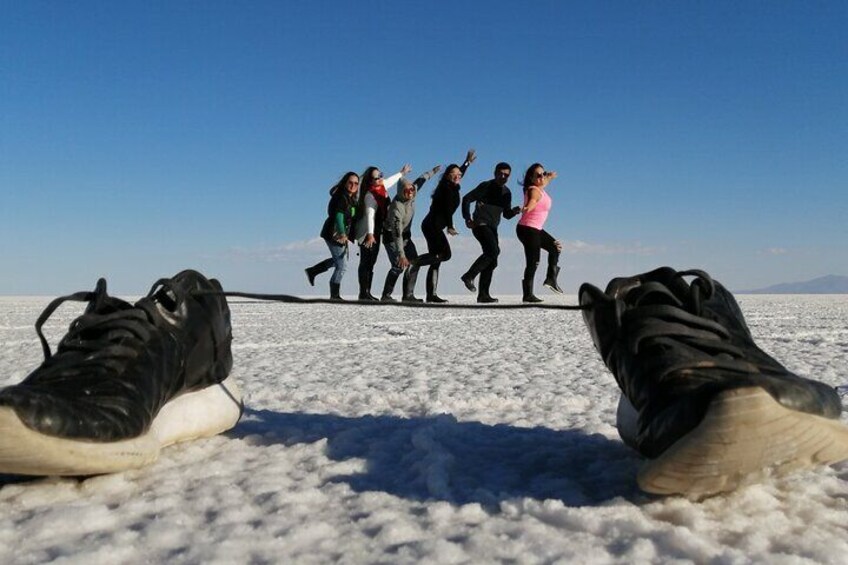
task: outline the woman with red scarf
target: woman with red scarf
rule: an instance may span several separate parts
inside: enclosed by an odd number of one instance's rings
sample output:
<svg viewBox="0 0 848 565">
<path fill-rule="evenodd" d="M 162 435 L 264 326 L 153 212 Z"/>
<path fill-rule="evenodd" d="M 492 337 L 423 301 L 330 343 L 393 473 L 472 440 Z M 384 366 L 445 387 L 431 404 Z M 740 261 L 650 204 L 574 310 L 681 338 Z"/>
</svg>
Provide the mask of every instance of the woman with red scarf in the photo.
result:
<svg viewBox="0 0 848 565">
<path fill-rule="evenodd" d="M 406 163 L 399 172 L 385 179 L 380 169 L 374 166 L 368 168 L 362 175 L 362 182 L 357 209 L 358 219 L 355 230 L 356 239 L 360 247 L 360 260 L 358 272 L 360 290 L 359 295 L 359 300 L 379 300 L 370 293 L 374 266 L 379 256 L 383 226 L 391 199 L 387 193 L 400 179 L 404 175 L 408 173 L 413 169 Z"/>
</svg>

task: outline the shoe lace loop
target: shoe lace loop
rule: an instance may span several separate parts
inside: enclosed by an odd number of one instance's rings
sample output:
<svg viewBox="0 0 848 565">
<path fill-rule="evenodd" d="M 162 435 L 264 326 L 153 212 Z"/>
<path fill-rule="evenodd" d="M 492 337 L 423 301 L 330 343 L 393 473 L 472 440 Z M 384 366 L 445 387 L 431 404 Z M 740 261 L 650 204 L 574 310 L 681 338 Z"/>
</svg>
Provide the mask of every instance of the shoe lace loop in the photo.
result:
<svg viewBox="0 0 848 565">
<path fill-rule="evenodd" d="M 627 302 L 632 305 L 622 313 L 620 323 L 627 327 L 624 335 L 628 336 L 628 345 L 632 355 L 638 355 L 657 348 L 673 353 L 675 362 L 656 367 L 661 379 L 665 376 L 686 369 L 720 368 L 737 371 L 759 370 L 746 357 L 744 350 L 730 342 L 732 335 L 722 324 L 702 316 L 702 304 L 715 293 L 715 282 L 703 271 L 693 270 L 677 273 L 680 277 L 695 276 L 686 293 L 675 294 L 664 284 L 657 282 L 647 282 L 628 291 Z M 652 364 L 651 357 L 648 353 L 645 363 Z"/>
<path fill-rule="evenodd" d="M 58 346 L 59 351 L 75 351 L 88 353 L 87 359 L 92 360 L 99 359 L 107 365 L 115 364 L 111 359 L 135 355 L 136 349 L 130 346 L 134 342 L 147 340 L 150 334 L 149 327 L 150 323 L 145 313 L 131 307 L 128 303 L 107 294 L 105 278 L 97 281 L 94 291 L 83 291 L 56 298 L 47 305 L 35 323 L 35 328 L 43 350 L 45 361 L 51 360 L 54 356 L 43 332 L 43 326 L 55 311 L 66 301 L 86 302 L 90 303 L 85 312 L 71 323 L 68 333 L 63 337 Z"/>
</svg>

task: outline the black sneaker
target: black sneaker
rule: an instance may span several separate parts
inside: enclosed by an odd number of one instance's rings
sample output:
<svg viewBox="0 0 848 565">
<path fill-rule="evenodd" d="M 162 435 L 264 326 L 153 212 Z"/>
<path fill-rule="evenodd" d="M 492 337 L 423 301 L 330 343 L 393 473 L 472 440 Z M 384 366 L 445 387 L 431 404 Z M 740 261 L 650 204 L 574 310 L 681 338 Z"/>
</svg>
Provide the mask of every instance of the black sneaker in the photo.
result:
<svg viewBox="0 0 848 565">
<path fill-rule="evenodd" d="M 477 288 L 474 282 L 474 277 L 470 277 L 466 275 L 461 276 L 461 280 L 467 289 L 472 292 L 476 292 Z"/>
<path fill-rule="evenodd" d="M 544 280 L 543 285 L 552 291 L 558 294 L 564 294 L 564 292 L 558 284 L 557 279 L 560 271 L 560 267 L 556 266 L 556 267 L 548 267 L 546 278 Z"/>
<path fill-rule="evenodd" d="M 834 387 L 794 375 L 756 345 L 732 294 L 702 271 L 679 272 L 667 267 L 637 276 L 612 280 L 604 293 L 587 283 L 578 290 L 581 305 L 590 307 L 583 315 L 595 345 L 622 391 L 618 417 L 621 439 L 650 459 L 639 473 L 638 482 L 644 491 L 661 494 L 679 493 L 698 499 L 754 481 L 769 473 L 781 474 L 816 464 L 829 464 L 848 458 L 848 428 L 840 423 L 841 401 Z M 695 277 L 689 285 L 686 276 Z"/>
<path fill-rule="evenodd" d="M 19 384 L 0 389 L 0 473 L 43 475 L 86 475 L 114 472 L 146 465 L 155 461 L 161 448 L 173 443 L 218 434 L 236 425 L 242 410 L 239 392 L 229 374 L 232 365 L 230 316 L 226 298 L 213 294 L 222 291 L 219 283 L 193 271 L 183 271 L 173 278 L 159 280 L 148 295 L 133 305 L 107 294 L 105 280 L 99 279 L 94 292 L 81 292 L 51 301 L 35 324 L 46 360 Z M 89 302 L 84 314 L 75 319 L 53 355 L 40 328 L 58 306 L 68 300 Z"/>
<path fill-rule="evenodd" d="M 543 283 L 543 285 L 553 292 L 559 294 L 564 294 L 564 292 L 558 284 L 556 280 L 551 278 L 546 278 Z"/>
</svg>

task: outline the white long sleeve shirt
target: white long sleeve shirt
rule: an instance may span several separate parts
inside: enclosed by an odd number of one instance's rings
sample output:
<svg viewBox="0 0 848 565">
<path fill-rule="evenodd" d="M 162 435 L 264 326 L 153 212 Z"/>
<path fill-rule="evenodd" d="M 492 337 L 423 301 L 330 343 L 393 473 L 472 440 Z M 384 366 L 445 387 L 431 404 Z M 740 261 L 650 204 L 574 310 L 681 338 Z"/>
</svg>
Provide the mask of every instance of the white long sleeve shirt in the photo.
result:
<svg viewBox="0 0 848 565">
<path fill-rule="evenodd" d="M 369 191 L 364 198 L 364 213 L 358 221 L 355 229 L 356 239 L 357 243 L 362 243 L 368 234 L 375 234 L 376 224 L 377 202 L 373 195 Z M 402 175 L 398 172 L 384 179 L 383 183 L 386 189 L 387 193 L 397 184 Z"/>
</svg>

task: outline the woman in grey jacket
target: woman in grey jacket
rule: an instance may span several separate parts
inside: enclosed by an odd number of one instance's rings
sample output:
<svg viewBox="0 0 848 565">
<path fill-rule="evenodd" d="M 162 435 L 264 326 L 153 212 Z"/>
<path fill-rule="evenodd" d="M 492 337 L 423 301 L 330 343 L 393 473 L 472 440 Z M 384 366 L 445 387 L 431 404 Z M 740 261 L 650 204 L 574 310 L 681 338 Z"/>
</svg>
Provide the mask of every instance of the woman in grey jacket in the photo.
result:
<svg viewBox="0 0 848 565">
<path fill-rule="evenodd" d="M 404 272 L 402 300 L 406 302 L 423 302 L 413 295 L 419 268 L 433 261 L 418 261 L 418 254 L 415 246 L 411 239 L 411 227 L 415 209 L 415 199 L 417 192 L 425 182 L 440 170 L 442 166 L 438 165 L 417 178 L 414 183 L 402 177 L 398 182 L 397 194 L 389 206 L 384 226 L 383 237 L 391 268 L 387 274 L 381 298 L 384 302 L 393 302 L 392 293 L 397 280 Z"/>
</svg>

